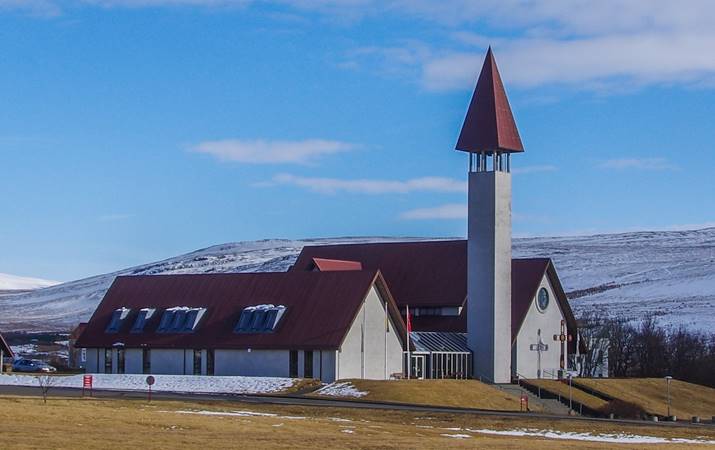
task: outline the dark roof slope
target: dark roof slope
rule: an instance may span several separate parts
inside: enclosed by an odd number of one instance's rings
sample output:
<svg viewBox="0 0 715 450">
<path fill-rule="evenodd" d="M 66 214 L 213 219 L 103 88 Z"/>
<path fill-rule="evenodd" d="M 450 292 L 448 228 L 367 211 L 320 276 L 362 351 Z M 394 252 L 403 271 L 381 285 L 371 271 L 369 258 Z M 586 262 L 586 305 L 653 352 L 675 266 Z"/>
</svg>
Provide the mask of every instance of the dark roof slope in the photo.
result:
<svg viewBox="0 0 715 450">
<path fill-rule="evenodd" d="M 462 306 L 466 298 L 466 282 L 467 264 L 466 241 L 462 240 L 432 241 L 309 246 L 304 247 L 290 272 L 313 270 L 315 258 L 354 261 L 362 262 L 362 267 L 367 270 L 380 270 L 388 283 L 391 292 L 400 307 L 408 304 L 412 307 L 427 306 Z"/>
<path fill-rule="evenodd" d="M 366 269 L 380 269 L 398 305 L 414 307 L 448 307 L 463 306 L 462 314 L 458 316 L 421 316 L 412 318 L 413 330 L 420 331 L 466 332 L 467 258 L 467 240 L 453 240 L 449 241 L 432 241 L 314 246 L 305 246 L 291 270 L 312 270 L 312 258 L 328 258 L 361 262 Z M 512 336 L 516 337 L 545 273 L 554 287 L 556 295 L 569 327 L 570 333 L 574 335 L 576 328 L 575 319 L 552 262 L 549 258 L 512 259 Z"/>
<path fill-rule="evenodd" d="M 483 152 L 501 151 L 508 152 L 524 152 L 523 146 L 511 110 L 492 50 L 489 47 L 456 147 L 457 150 L 476 153 Z"/>
<path fill-rule="evenodd" d="M 391 314 L 401 336 L 403 327 L 399 313 L 379 271 L 365 271 L 264 273 L 135 276 L 117 277 L 77 341 L 76 347 L 110 347 L 118 343 L 130 348 L 150 345 L 155 348 L 319 349 L 337 349 L 341 344 L 371 286 L 375 285 L 388 302 Z M 260 304 L 286 305 L 287 309 L 273 333 L 253 334 L 238 334 L 233 331 L 243 308 Z M 155 332 L 164 309 L 178 306 L 205 307 L 207 311 L 194 332 L 188 334 Z M 117 334 L 104 333 L 114 311 L 122 307 L 131 308 L 131 312 Z M 129 333 L 140 308 L 158 308 L 142 333 Z"/>
</svg>

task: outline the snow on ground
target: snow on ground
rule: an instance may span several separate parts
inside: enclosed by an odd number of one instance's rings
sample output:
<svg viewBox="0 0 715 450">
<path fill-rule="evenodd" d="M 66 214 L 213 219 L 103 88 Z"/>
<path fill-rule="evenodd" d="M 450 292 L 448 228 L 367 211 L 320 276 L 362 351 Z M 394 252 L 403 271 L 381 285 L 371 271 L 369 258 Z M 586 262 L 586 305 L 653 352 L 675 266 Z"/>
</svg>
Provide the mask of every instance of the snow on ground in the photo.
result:
<svg viewBox="0 0 715 450">
<path fill-rule="evenodd" d="M 670 444 L 674 443 L 691 444 L 703 444 L 710 445 L 715 444 L 715 441 L 700 439 L 668 438 L 653 436 L 638 435 L 625 433 L 613 434 L 603 434 L 568 432 L 549 430 L 525 429 L 501 430 L 479 429 L 465 429 L 465 431 L 472 433 L 504 436 L 527 437 L 540 437 L 548 439 L 569 440 L 596 442 L 635 444 Z"/>
<path fill-rule="evenodd" d="M 288 378 L 223 376 L 215 376 L 211 377 L 183 375 L 153 375 L 156 382 L 152 387 L 152 391 L 173 392 L 208 393 L 243 394 L 276 393 L 291 387 L 296 380 Z M 112 374 L 93 374 L 93 388 L 97 389 L 139 391 L 149 390 L 146 384 L 146 376 L 129 374 L 118 375 Z M 0 385 L 39 386 L 34 376 L 28 375 L 0 375 Z M 55 387 L 63 387 L 82 388 L 83 382 L 83 375 L 75 375 L 71 376 L 57 376 L 53 377 Z"/>
<path fill-rule="evenodd" d="M 324 396 L 339 397 L 350 397 L 357 398 L 362 397 L 368 394 L 369 392 L 360 391 L 356 388 L 349 382 L 336 382 L 323 387 L 319 389 L 314 393 Z"/>
<path fill-rule="evenodd" d="M 441 434 L 441 436 L 459 439 L 466 439 L 471 437 L 470 435 L 464 434 Z"/>
<path fill-rule="evenodd" d="M 59 282 L 18 276 L 0 273 L 0 291 L 23 290 L 33 290 L 48 287 L 59 284 Z"/>
</svg>

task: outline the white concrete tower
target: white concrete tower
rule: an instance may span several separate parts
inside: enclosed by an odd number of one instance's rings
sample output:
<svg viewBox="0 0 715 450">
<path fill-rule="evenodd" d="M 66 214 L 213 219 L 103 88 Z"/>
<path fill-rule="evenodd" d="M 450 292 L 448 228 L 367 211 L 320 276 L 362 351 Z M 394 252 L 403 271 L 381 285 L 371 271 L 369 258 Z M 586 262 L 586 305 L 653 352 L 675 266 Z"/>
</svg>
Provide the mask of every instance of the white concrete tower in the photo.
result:
<svg viewBox="0 0 715 450">
<path fill-rule="evenodd" d="M 515 152 L 523 152 L 523 148 L 491 48 L 487 52 L 456 148 L 469 153 L 468 208 L 468 253 L 467 320 L 468 344 L 473 353 L 473 376 L 484 381 L 498 383 L 507 383 L 511 381 L 511 356 L 512 338 L 511 321 L 512 269 L 511 188 L 510 155 Z"/>
</svg>

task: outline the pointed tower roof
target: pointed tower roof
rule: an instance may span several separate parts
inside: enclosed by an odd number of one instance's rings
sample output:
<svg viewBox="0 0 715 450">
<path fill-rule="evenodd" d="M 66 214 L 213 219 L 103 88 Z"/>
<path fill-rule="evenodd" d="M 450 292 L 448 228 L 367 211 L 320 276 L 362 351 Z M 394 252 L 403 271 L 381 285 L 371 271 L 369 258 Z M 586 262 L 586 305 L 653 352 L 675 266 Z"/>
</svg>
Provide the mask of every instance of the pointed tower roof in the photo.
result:
<svg viewBox="0 0 715 450">
<path fill-rule="evenodd" d="M 491 47 L 489 47 L 458 141 L 456 149 L 467 152 L 492 152 L 496 150 L 504 152 L 524 152 L 523 147 L 509 104 Z"/>
</svg>

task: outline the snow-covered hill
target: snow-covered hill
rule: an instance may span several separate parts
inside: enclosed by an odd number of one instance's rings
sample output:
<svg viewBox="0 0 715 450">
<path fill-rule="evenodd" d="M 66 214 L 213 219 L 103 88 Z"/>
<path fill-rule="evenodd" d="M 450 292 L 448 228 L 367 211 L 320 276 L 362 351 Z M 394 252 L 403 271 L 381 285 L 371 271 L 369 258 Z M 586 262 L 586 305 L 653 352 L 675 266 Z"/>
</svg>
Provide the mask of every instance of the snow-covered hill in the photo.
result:
<svg viewBox="0 0 715 450">
<path fill-rule="evenodd" d="M 0 291 L 19 291 L 32 290 L 57 285 L 58 282 L 33 278 L 23 277 L 1 273 L 0 274 Z"/>
<path fill-rule="evenodd" d="M 552 256 L 577 315 L 593 309 L 606 314 L 637 318 L 647 313 L 657 314 L 663 324 L 683 325 L 689 328 L 710 331 L 715 329 L 715 228 L 694 231 L 644 232 L 592 236 L 515 239 L 514 244 L 514 257 Z M 420 240 L 412 238 L 383 238 L 377 237 L 298 240 L 269 240 L 219 245 L 163 261 L 25 293 L 0 295 L 0 330 L 62 330 L 89 318 L 116 275 L 283 271 L 291 265 L 304 245 L 405 240 Z"/>
</svg>

